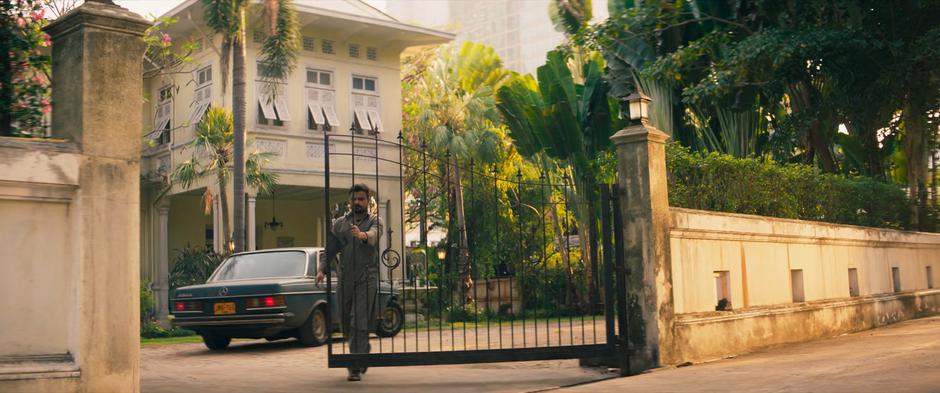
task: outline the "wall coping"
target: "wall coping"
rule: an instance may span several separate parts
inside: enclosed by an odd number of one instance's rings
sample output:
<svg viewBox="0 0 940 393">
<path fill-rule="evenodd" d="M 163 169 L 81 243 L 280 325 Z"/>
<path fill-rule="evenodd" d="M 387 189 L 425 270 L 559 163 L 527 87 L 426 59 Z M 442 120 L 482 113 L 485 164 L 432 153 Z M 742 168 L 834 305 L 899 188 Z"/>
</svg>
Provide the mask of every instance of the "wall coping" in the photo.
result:
<svg viewBox="0 0 940 393">
<path fill-rule="evenodd" d="M 701 312 L 693 313 L 677 314 L 676 326 L 685 326 L 703 323 L 725 322 L 736 320 L 812 311 L 873 303 L 935 295 L 940 294 L 940 289 L 921 290 L 870 295 L 849 298 L 827 299 L 801 303 L 751 307 L 744 309 L 728 311 Z"/>
<path fill-rule="evenodd" d="M 749 241 L 760 242 L 784 242 L 822 244 L 863 245 L 880 247 L 901 245 L 919 247 L 940 248 L 940 234 L 932 233 L 867 227 L 761 216 L 670 207 L 670 236 L 676 238 Z"/>
<path fill-rule="evenodd" d="M 0 148 L 3 148 L 34 151 L 35 150 L 53 153 L 79 153 L 82 151 L 76 143 L 64 139 L 42 138 L 4 137 L 0 137 Z"/>
<path fill-rule="evenodd" d="M 0 138 L 0 182 L 9 185 L 14 182 L 18 187 L 37 188 L 45 188 L 49 186 L 67 186 L 73 188 L 79 185 L 79 170 L 82 160 L 82 155 L 76 145 L 71 142 L 48 140 L 26 140 L 22 141 L 12 140 L 17 138 Z"/>
</svg>

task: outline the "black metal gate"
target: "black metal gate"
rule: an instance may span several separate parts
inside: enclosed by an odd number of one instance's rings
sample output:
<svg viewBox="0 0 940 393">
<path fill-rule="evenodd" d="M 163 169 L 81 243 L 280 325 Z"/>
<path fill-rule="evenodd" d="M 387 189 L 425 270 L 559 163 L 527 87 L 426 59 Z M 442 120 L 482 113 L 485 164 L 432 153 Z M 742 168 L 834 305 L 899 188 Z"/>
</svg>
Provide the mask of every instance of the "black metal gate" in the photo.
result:
<svg viewBox="0 0 940 393">
<path fill-rule="evenodd" d="M 616 228 L 621 227 L 615 186 L 601 186 L 598 206 L 580 203 L 569 174 L 550 175 L 523 163 L 514 168 L 504 162 L 483 164 L 436 150 L 423 142 L 386 141 L 376 136 L 326 134 L 323 144 L 325 186 L 323 210 L 334 219 L 343 218 L 348 212 L 345 190 L 357 182 L 369 184 L 374 200 L 371 211 L 386 221 L 373 266 L 379 267 L 373 279 L 377 296 L 364 301 L 373 305 L 375 320 L 368 353 L 354 353 L 341 335 L 344 317 L 333 296 L 327 313 L 328 367 L 400 366 L 584 358 L 603 358 L 620 361 L 622 374 L 629 370 L 625 354 L 626 314 L 622 244 Z M 326 284 L 330 293 L 336 292 L 338 274 L 333 268 L 327 272 Z M 591 270 L 586 246 L 594 243 L 597 268 Z M 324 220 L 324 240 L 332 230 L 330 219 Z M 580 244 L 587 231 L 600 238 Z M 601 220 L 577 218 L 599 216 Z"/>
</svg>

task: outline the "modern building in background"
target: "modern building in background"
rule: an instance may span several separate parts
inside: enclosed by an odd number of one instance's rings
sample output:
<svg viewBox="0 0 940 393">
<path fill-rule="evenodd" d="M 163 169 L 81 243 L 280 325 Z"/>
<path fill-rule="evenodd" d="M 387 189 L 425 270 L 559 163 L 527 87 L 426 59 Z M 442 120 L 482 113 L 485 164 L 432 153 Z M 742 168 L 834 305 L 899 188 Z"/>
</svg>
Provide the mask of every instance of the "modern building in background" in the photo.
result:
<svg viewBox="0 0 940 393">
<path fill-rule="evenodd" d="M 534 74 L 539 66 L 545 63 L 545 54 L 556 47 L 564 41 L 564 35 L 555 29 L 549 15 L 549 4 L 554 0 L 457 0 L 453 1 L 433 0 L 386 0 L 385 5 L 385 12 L 403 22 L 450 31 L 456 34 L 458 44 L 465 41 L 479 42 L 493 47 L 507 68 L 517 72 Z M 607 2 L 603 0 L 595 0 L 593 4 L 594 21 L 601 21 L 607 18 Z"/>
</svg>

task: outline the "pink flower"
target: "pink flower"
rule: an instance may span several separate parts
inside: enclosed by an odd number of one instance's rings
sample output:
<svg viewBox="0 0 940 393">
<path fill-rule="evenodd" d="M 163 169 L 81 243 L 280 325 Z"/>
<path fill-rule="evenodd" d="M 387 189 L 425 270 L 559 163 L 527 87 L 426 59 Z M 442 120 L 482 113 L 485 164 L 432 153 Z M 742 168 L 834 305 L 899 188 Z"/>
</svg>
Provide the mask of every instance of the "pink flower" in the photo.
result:
<svg viewBox="0 0 940 393">
<path fill-rule="evenodd" d="M 33 11 L 31 14 L 31 18 L 34 20 L 40 20 L 44 18 L 44 9 L 38 9 L 40 10 Z"/>
<path fill-rule="evenodd" d="M 27 22 L 24 18 L 20 17 L 17 17 L 16 22 L 17 26 L 20 27 L 24 27 L 27 23 Z"/>
<path fill-rule="evenodd" d="M 50 47 L 52 46 L 52 42 L 51 37 L 49 34 L 43 33 L 43 43 L 42 45 L 46 47 Z"/>
<path fill-rule="evenodd" d="M 162 36 L 162 41 L 163 45 L 167 45 L 167 46 L 172 44 L 172 37 L 167 34 L 163 33 Z"/>
<path fill-rule="evenodd" d="M 48 100 L 44 99 L 39 103 L 42 105 L 42 111 L 45 115 L 45 113 L 49 113 L 51 110 L 51 104 Z"/>
</svg>

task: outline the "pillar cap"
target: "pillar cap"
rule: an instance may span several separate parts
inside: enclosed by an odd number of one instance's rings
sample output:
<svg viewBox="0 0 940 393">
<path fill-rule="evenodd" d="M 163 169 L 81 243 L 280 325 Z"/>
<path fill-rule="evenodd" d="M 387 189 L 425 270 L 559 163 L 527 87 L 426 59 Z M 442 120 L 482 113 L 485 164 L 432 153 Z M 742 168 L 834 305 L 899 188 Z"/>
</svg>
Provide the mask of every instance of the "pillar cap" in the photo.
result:
<svg viewBox="0 0 940 393">
<path fill-rule="evenodd" d="M 153 23 L 135 13 L 114 4 L 97 1 L 86 1 L 85 3 L 53 21 L 43 29 L 54 38 L 64 35 L 81 27 L 92 27 L 134 35 L 143 36 L 145 30 L 151 27 Z"/>
<path fill-rule="evenodd" d="M 662 131 L 645 122 L 629 126 L 619 131 L 610 137 L 611 141 L 616 145 L 644 142 L 650 142 L 654 143 L 665 144 L 671 137 Z"/>
</svg>

